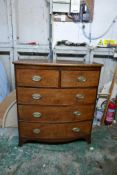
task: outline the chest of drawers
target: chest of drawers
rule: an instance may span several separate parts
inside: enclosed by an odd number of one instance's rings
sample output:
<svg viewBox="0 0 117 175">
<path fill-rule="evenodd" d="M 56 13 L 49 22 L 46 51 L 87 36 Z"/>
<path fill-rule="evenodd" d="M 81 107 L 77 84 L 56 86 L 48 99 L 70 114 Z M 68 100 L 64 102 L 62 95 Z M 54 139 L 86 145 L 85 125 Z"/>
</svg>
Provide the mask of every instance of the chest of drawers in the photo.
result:
<svg viewBox="0 0 117 175">
<path fill-rule="evenodd" d="M 91 137 L 92 123 L 94 114 L 97 92 L 100 74 L 102 64 L 89 64 L 74 62 L 70 62 L 66 61 L 62 62 L 50 63 L 46 60 L 22 60 L 14 62 L 15 66 L 16 87 L 17 101 L 18 120 L 19 138 L 19 146 L 28 141 L 37 141 L 51 143 L 55 143 L 71 141 L 79 139 L 85 139 L 89 142 L 91 141 Z"/>
</svg>

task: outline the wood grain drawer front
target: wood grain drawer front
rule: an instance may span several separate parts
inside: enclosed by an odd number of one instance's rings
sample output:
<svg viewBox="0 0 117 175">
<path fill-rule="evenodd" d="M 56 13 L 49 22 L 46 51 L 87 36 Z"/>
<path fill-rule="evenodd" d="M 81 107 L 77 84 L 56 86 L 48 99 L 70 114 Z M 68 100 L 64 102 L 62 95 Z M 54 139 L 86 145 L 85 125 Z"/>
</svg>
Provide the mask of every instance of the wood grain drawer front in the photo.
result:
<svg viewBox="0 0 117 175">
<path fill-rule="evenodd" d="M 20 126 L 19 124 L 20 130 L 20 136 L 22 137 L 35 138 L 52 139 L 58 139 L 73 138 L 77 138 L 81 137 L 85 135 L 89 135 L 91 130 L 91 122 L 78 122 L 66 124 L 46 124 L 34 123 L 30 123 L 20 122 Z"/>
<path fill-rule="evenodd" d="M 94 105 L 85 106 L 69 107 L 53 107 L 47 106 L 49 107 L 40 106 L 42 107 L 38 106 L 24 105 L 20 105 L 18 106 L 19 116 L 19 120 L 33 122 L 42 122 L 55 123 L 70 122 L 81 121 L 88 120 L 92 120 L 94 111 Z"/>
<path fill-rule="evenodd" d="M 16 72 L 16 81 L 18 86 L 27 86 L 32 87 L 30 86 L 35 87 L 58 87 L 59 76 L 59 72 L 55 70 L 45 70 L 29 69 L 17 69 Z"/>
<path fill-rule="evenodd" d="M 91 87 L 98 86 L 99 77 L 100 75 L 100 71 L 62 71 L 61 76 L 61 87 Z"/>
<path fill-rule="evenodd" d="M 98 89 L 44 89 L 32 88 L 28 88 L 18 87 L 17 89 L 18 99 L 18 103 L 21 104 L 31 104 L 48 105 L 71 105 L 86 104 L 90 104 L 95 103 L 96 96 L 97 90 Z"/>
</svg>

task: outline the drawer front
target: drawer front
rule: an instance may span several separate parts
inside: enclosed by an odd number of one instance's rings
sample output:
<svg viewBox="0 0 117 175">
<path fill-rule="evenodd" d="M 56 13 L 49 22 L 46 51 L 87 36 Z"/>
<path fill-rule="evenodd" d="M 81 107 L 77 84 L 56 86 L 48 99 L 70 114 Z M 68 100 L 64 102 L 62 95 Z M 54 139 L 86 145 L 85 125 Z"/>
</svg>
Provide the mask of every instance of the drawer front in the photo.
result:
<svg viewBox="0 0 117 175">
<path fill-rule="evenodd" d="M 95 89 L 47 89 L 29 88 L 17 87 L 18 99 L 18 103 L 21 104 L 31 104 L 48 105 L 71 105 L 86 104 L 90 104 L 95 103 L 97 90 Z"/>
<path fill-rule="evenodd" d="M 87 120 L 92 120 L 94 112 L 94 105 L 85 106 L 69 107 L 54 107 L 46 106 L 48 107 L 40 106 L 42 107 L 38 106 L 24 105 L 20 105 L 18 106 L 19 116 L 19 120 L 25 121 L 36 122 L 43 122 L 54 123 L 71 122 Z"/>
<path fill-rule="evenodd" d="M 61 87 L 89 87 L 98 86 L 99 77 L 100 75 L 100 71 L 62 71 L 61 76 Z"/>
<path fill-rule="evenodd" d="M 20 122 L 19 126 L 20 128 L 20 136 L 22 137 L 35 138 L 52 139 L 60 139 L 73 138 L 77 138 L 81 137 L 85 135 L 89 135 L 91 131 L 91 127 L 92 123 L 90 122 L 78 122 L 66 124 L 46 124 L 34 123 L 30 123 Z"/>
<path fill-rule="evenodd" d="M 55 70 L 44 70 L 28 69 L 17 69 L 16 72 L 16 81 L 18 86 L 28 86 L 32 87 L 30 86 L 37 87 L 58 87 L 59 76 L 59 72 Z"/>
</svg>

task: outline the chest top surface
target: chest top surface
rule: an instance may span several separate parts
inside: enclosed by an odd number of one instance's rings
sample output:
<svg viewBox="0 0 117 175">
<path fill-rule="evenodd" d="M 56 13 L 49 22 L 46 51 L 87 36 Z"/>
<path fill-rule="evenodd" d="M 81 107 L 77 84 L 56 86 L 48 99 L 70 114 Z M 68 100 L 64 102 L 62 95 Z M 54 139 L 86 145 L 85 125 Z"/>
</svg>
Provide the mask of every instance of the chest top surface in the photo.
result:
<svg viewBox="0 0 117 175">
<path fill-rule="evenodd" d="M 29 60 L 25 59 L 21 59 L 23 60 L 14 61 L 13 63 L 16 65 L 23 65 L 21 66 L 26 65 L 24 66 L 28 65 L 33 66 L 33 65 L 46 66 L 51 66 L 55 67 L 53 66 L 57 67 L 55 66 L 70 67 L 96 67 L 98 68 L 103 66 L 102 64 L 96 63 L 81 62 L 77 61 L 60 60 L 55 61 L 57 62 L 50 61 L 46 59 L 38 59 L 40 60 L 36 59 L 27 59 Z"/>
</svg>

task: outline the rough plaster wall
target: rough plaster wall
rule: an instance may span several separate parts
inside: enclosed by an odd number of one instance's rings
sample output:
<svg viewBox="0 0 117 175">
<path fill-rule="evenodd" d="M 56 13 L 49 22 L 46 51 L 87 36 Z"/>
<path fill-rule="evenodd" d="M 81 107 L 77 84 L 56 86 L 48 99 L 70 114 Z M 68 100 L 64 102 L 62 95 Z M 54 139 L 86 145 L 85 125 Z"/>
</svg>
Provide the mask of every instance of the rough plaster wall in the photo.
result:
<svg viewBox="0 0 117 175">
<path fill-rule="evenodd" d="M 0 42 L 5 43 L 3 42 L 8 42 L 9 38 L 8 26 L 7 13 L 7 0 L 0 0 Z"/>
<path fill-rule="evenodd" d="M 109 26 L 114 18 L 117 16 L 117 11 L 116 13 L 117 5 L 117 1 L 115 0 L 95 0 L 94 15 L 94 19 L 92 25 L 92 36 L 97 36 L 95 37 L 102 35 Z M 59 40 L 66 40 L 66 39 L 71 41 L 78 42 L 89 42 L 83 35 L 81 27 L 83 25 L 79 23 L 78 24 L 72 23 L 67 23 L 69 22 L 64 23 L 60 22 L 55 22 L 54 25 L 54 44 Z M 117 32 L 116 27 L 117 29 L 117 22 L 110 31 L 104 38 L 109 39 L 116 39 L 117 42 Z M 89 32 L 89 24 L 86 24 L 86 29 L 88 35 Z M 92 41 L 92 44 L 96 45 L 97 44 L 99 40 L 95 40 L 97 41 Z"/>
<path fill-rule="evenodd" d="M 20 43 L 25 42 L 31 42 L 35 41 L 42 45 L 48 45 L 49 29 L 49 8 L 47 3 L 46 0 L 18 0 L 15 5 L 16 9 L 16 14 L 17 32 L 17 36 L 19 39 L 19 41 Z"/>
</svg>

